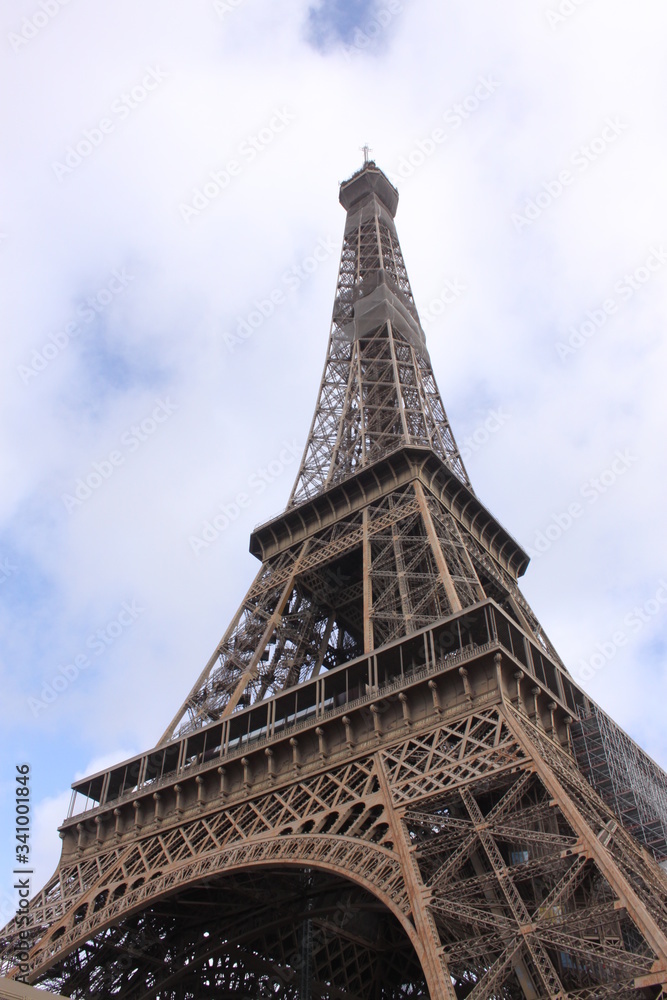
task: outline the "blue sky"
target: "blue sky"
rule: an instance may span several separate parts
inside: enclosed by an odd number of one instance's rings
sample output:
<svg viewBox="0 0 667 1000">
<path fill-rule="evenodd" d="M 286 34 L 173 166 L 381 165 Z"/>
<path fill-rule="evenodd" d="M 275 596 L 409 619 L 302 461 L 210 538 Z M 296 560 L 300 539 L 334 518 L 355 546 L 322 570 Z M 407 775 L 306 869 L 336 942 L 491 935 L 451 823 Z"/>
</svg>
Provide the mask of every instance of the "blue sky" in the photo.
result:
<svg viewBox="0 0 667 1000">
<path fill-rule="evenodd" d="M 667 548 L 664 535 L 667 260 L 664 14 L 651 2 L 534 0 L 329 3 L 205 0 L 45 4 L 20 0 L 3 11 L 4 189 L 0 216 L 4 362 L 0 382 L 0 594 L 2 723 L 0 907 L 10 886 L 13 765 L 31 762 L 35 810 L 36 887 L 50 875 L 59 855 L 57 831 L 74 777 L 155 744 L 227 626 L 257 568 L 247 549 L 251 527 L 283 509 L 296 474 L 296 459 L 266 471 L 291 444 L 302 447 L 312 416 L 328 333 L 344 215 L 337 201 L 338 183 L 360 166 L 364 142 L 399 188 L 398 231 L 441 392 L 476 491 L 511 533 L 535 554 L 522 588 L 576 678 L 584 670 L 586 688 L 663 766 L 667 765 L 666 696 Z M 234 516 L 210 546 L 195 553 L 191 541 L 223 507 Z M 49 704 L 36 708 L 56 676 L 68 681 Z M 253 330 L 250 321 L 274 294 L 274 308 Z M 251 490 L 251 506 L 234 514 L 234 497 Z M 317 245 L 329 248 L 314 271 L 306 264 Z"/>
</svg>

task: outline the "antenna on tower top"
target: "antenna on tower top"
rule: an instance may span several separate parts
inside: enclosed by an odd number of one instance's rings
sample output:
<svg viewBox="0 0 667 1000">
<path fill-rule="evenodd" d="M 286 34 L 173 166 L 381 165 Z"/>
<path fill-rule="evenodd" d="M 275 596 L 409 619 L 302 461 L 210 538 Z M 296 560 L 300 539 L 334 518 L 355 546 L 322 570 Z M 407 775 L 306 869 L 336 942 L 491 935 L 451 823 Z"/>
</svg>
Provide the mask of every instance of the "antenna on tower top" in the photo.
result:
<svg viewBox="0 0 667 1000">
<path fill-rule="evenodd" d="M 360 148 L 364 155 L 364 166 L 368 165 L 369 161 L 369 154 L 372 150 L 367 143 Z"/>
</svg>

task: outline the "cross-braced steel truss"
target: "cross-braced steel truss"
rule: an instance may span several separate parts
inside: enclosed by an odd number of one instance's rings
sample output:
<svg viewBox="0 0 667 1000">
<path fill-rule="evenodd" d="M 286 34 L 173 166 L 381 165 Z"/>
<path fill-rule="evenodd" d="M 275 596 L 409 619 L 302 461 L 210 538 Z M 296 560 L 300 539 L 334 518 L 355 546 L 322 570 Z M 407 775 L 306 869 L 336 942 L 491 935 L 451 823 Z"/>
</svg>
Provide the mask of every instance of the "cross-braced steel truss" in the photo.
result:
<svg viewBox="0 0 667 1000">
<path fill-rule="evenodd" d="M 381 733 L 365 746 L 285 769 L 264 786 L 258 776 L 227 796 L 208 788 L 211 799 L 114 837 L 109 830 L 64 858 L 41 912 L 33 912 L 43 929 L 32 952 L 32 977 L 76 997 L 179 998 L 206 996 L 297 996 L 306 964 L 311 996 L 324 998 L 409 997 L 657 998 L 667 981 L 667 877 L 624 830 L 581 775 L 569 753 L 497 690 L 498 702 L 445 722 L 434 701 L 423 715 L 417 691 L 410 692 L 410 711 L 386 719 Z"/>
<path fill-rule="evenodd" d="M 553 655 L 553 650 L 520 592 L 514 578 L 471 534 L 465 531 L 442 499 L 432 494 L 427 477 L 415 466 L 406 485 L 396 488 L 391 468 L 381 463 L 374 466 L 375 483 L 383 476 L 388 484 L 378 498 L 338 517 L 330 526 L 309 532 L 306 538 L 287 546 L 265 560 L 245 600 L 209 664 L 163 738 L 167 739 L 192 731 L 224 715 L 295 686 L 362 654 L 492 596 Z"/>
<path fill-rule="evenodd" d="M 584 776 L 577 718 L 606 719 L 572 680 L 517 586 L 528 557 L 473 493 L 437 390 L 394 226 L 397 193 L 372 161 L 340 188 L 347 217 L 331 334 L 315 417 L 295 486 L 285 513 L 253 531 L 250 548 L 262 565 L 241 607 L 177 715 L 155 749 L 75 784 L 73 804 L 61 830 L 64 851 L 55 875 L 30 903 L 28 932 L 14 921 L 1 933 L 2 970 L 81 1000 L 180 1000 L 269 997 L 320 1000 L 542 1000 L 665 999 L 667 995 L 667 875 L 633 833 L 659 857 L 653 814 L 632 807 L 617 815 L 622 764 L 627 759 L 667 797 L 667 777 L 635 747 L 608 762 L 603 740 L 587 747 L 591 781 Z M 613 799 L 592 772 L 615 781 Z M 24 968 L 15 964 L 19 944 L 30 951 Z"/>
<path fill-rule="evenodd" d="M 371 165 L 341 188 L 341 202 L 348 211 L 327 355 L 316 408 L 302 463 L 290 500 L 292 505 L 308 498 L 403 445 L 414 444 L 430 448 L 469 486 L 469 480 L 449 424 L 432 370 L 393 219 L 398 196 L 378 169 Z"/>
</svg>

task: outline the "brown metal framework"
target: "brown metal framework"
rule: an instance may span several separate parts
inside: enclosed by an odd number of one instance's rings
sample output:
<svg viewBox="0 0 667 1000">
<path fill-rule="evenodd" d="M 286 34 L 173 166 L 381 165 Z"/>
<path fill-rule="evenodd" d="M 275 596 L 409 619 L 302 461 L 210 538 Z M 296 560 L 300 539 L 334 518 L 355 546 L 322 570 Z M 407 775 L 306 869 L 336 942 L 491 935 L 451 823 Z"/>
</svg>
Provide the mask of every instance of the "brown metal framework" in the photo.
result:
<svg viewBox="0 0 667 1000">
<path fill-rule="evenodd" d="M 636 837 L 644 820 L 598 791 L 581 755 L 582 719 L 606 719 L 570 677 L 517 586 L 528 557 L 479 501 L 471 487 L 438 394 L 393 223 L 398 195 L 372 161 L 340 187 L 347 218 L 331 335 L 315 416 L 295 486 L 285 513 L 255 530 L 250 544 L 262 567 L 227 632 L 157 747 L 75 784 L 58 871 L 31 903 L 30 981 L 72 997 L 128 1000 L 265 997 L 359 1000 L 386 998 L 572 1000 L 667 997 L 667 875 Z M 632 744 L 635 766 L 667 795 L 667 776 Z M 11 976 L 18 930 L 13 922 L 3 931 L 3 970 Z M 618 738 L 616 771 L 631 753 Z M 603 739 L 596 744 L 597 775 L 605 752 Z"/>
</svg>

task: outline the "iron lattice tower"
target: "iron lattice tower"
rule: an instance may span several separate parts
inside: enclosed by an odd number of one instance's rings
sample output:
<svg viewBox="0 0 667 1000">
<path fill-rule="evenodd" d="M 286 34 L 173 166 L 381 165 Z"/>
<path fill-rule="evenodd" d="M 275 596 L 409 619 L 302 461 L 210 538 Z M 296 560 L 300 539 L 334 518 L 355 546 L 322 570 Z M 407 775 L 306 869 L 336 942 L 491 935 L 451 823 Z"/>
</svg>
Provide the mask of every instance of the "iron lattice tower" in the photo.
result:
<svg viewBox="0 0 667 1000">
<path fill-rule="evenodd" d="M 372 160 L 340 187 L 347 215 L 331 331 L 316 410 L 296 482 L 285 512 L 252 532 L 250 547 L 262 566 L 217 649 L 156 748 L 75 784 L 70 813 L 61 828 L 62 857 L 55 875 L 32 901 L 29 981 L 77 998 L 192 998 L 271 997 L 352 1000 L 375 998 L 600 1000 L 607 997 L 652 1000 L 667 996 L 667 876 L 659 863 L 667 856 L 667 776 L 575 685 L 517 586 L 529 558 L 474 495 L 436 385 L 394 224 L 398 194 Z M 15 976 L 16 924 L 3 930 L 4 972 Z"/>
</svg>

